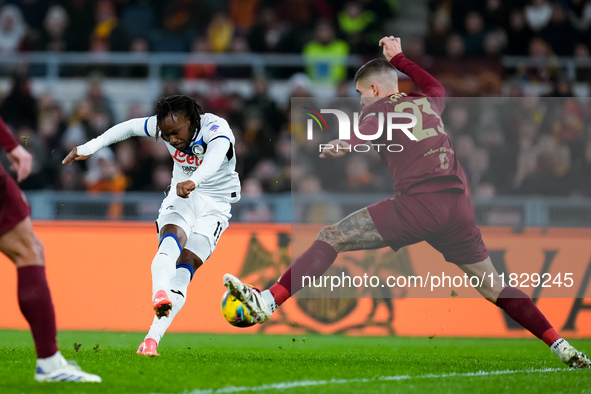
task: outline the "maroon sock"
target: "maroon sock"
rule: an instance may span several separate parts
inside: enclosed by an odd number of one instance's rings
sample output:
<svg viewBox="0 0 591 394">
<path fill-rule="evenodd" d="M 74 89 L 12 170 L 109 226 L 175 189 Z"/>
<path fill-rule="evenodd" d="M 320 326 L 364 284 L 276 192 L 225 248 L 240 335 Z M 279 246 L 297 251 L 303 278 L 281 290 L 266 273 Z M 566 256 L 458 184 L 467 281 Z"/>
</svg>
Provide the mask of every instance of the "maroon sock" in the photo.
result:
<svg viewBox="0 0 591 394">
<path fill-rule="evenodd" d="M 29 323 L 34 340 L 38 358 L 46 358 L 52 356 L 58 351 L 57 344 L 57 336 L 56 323 L 54 309 L 45 273 L 45 268 L 42 266 L 27 266 L 17 269 L 18 279 L 18 299 L 20 308 L 24 316 Z"/>
<path fill-rule="evenodd" d="M 327 270 L 337 257 L 337 253 L 331 245 L 323 241 L 317 240 L 292 263 L 283 274 L 277 283 L 270 290 L 279 306 L 287 299 L 302 288 L 302 276 L 316 277 L 321 275 Z"/>
<path fill-rule="evenodd" d="M 560 337 L 546 318 L 533 302 L 530 297 L 517 288 L 511 287 L 506 287 L 500 293 L 495 304 L 502 309 L 513 319 L 537 337 L 545 342 L 549 346 Z"/>
</svg>

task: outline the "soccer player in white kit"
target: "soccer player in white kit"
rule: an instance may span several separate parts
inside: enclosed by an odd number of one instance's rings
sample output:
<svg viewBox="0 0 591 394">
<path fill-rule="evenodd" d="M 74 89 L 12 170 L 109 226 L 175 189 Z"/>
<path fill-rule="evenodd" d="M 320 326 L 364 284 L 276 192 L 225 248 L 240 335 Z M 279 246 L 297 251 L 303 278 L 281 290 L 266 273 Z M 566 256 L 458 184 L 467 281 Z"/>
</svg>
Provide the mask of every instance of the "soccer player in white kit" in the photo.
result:
<svg viewBox="0 0 591 394">
<path fill-rule="evenodd" d="M 155 315 L 152 326 L 136 353 L 149 356 L 158 356 L 157 349 L 158 344 L 174 318 L 183 306 L 187 295 L 187 288 L 195 272 L 212 253 L 231 216 L 231 204 L 240 200 L 240 180 L 235 170 L 236 162 L 234 146 L 235 139 L 227 121 L 211 113 L 204 113 L 197 101 L 187 96 L 178 95 L 161 98 L 157 103 L 154 116 L 129 120 L 114 126 L 96 138 L 72 150 L 61 163 L 70 164 L 74 161 L 85 160 L 102 148 L 134 136 L 162 138 L 172 157 L 174 164 L 170 191 L 161 204 L 157 224 L 159 235 L 159 248 L 152 262 L 152 296 Z"/>
</svg>

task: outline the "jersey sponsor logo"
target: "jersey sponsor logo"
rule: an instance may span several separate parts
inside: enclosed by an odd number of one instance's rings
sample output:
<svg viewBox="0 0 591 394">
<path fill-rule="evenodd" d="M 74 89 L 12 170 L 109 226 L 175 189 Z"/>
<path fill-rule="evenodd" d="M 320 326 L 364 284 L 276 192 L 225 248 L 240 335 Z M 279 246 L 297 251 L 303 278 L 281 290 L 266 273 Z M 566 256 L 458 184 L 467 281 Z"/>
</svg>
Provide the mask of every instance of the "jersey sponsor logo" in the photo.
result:
<svg viewBox="0 0 591 394">
<path fill-rule="evenodd" d="M 181 166 L 184 174 L 189 175 L 189 176 L 192 175 L 197 168 L 198 167 L 190 166 Z"/>
<path fill-rule="evenodd" d="M 187 154 L 178 150 L 177 149 L 172 157 L 175 161 L 182 164 L 187 163 L 185 164 L 191 165 L 197 167 L 201 164 L 202 158 L 203 157 L 199 157 L 192 155 Z M 191 171 L 193 171 L 197 168 L 195 168 Z"/>
<path fill-rule="evenodd" d="M 211 126 L 209 130 L 215 132 L 219 129 L 219 125 L 215 124 L 216 125 Z"/>
</svg>

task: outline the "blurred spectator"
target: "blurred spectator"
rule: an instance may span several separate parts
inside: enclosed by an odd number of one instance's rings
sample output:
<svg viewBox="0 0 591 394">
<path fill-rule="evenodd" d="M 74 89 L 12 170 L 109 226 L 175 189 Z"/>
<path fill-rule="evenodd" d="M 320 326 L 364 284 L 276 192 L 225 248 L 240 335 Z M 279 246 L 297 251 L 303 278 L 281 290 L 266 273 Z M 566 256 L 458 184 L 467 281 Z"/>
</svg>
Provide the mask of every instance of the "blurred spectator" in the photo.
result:
<svg viewBox="0 0 591 394">
<path fill-rule="evenodd" d="M 63 52 L 69 49 L 68 38 L 66 34 L 69 22 L 69 18 L 65 9 L 59 5 L 53 5 L 48 10 L 43 22 L 43 28 L 36 43 L 36 49 L 51 52 Z"/>
<path fill-rule="evenodd" d="M 254 94 L 246 103 L 249 107 L 258 108 L 264 115 L 264 119 L 268 126 L 274 133 L 278 133 L 282 126 L 286 121 L 285 117 L 281 110 L 277 106 L 276 102 L 268 96 L 269 82 L 265 77 L 260 77 L 254 80 Z"/>
<path fill-rule="evenodd" d="M 113 153 L 110 148 L 103 148 L 97 152 L 89 159 L 88 168 L 85 178 L 86 189 L 91 193 L 108 192 L 120 195 L 127 189 L 128 181 L 124 174 L 120 170 Z M 121 218 L 123 211 L 122 203 L 116 198 L 109 206 L 107 213 L 107 218 L 113 220 Z"/>
<path fill-rule="evenodd" d="M 483 44 L 483 48 L 484 54 L 487 59 L 494 60 L 499 60 L 501 56 L 502 52 L 502 39 L 497 33 L 491 32 L 485 35 Z"/>
<path fill-rule="evenodd" d="M 554 4 L 552 8 L 552 16 L 549 24 L 540 31 L 540 37 L 546 41 L 552 48 L 554 53 L 560 56 L 570 56 L 573 52 L 575 32 L 572 26 L 569 22 L 564 8 L 558 4 Z"/>
<path fill-rule="evenodd" d="M 190 39 L 187 31 L 189 28 L 192 15 L 191 11 L 193 7 L 189 1 L 171 1 L 166 3 L 164 14 L 162 22 L 162 27 L 151 35 L 151 47 L 156 52 L 185 52 L 189 49 Z M 176 67 L 172 68 L 170 66 L 167 70 L 172 76 L 179 77 L 179 71 Z M 203 5 L 203 2 L 198 3 Z"/>
<path fill-rule="evenodd" d="M 370 193 L 376 191 L 378 187 L 374 174 L 370 170 L 369 164 L 367 159 L 360 155 L 351 155 L 346 165 L 346 180 L 347 184 L 346 191 L 354 193 Z"/>
<path fill-rule="evenodd" d="M 530 4 L 525 7 L 525 17 L 527 22 L 529 26 L 532 30 L 537 32 L 544 28 L 550 21 L 552 14 L 553 9 L 551 5 L 548 0 L 530 0 Z"/>
<path fill-rule="evenodd" d="M 142 57 L 150 51 L 149 43 L 146 39 L 142 38 L 135 38 L 130 41 L 129 53 L 139 58 Z M 148 68 L 144 65 L 129 65 L 121 68 L 120 74 L 122 77 L 137 78 L 145 78 L 148 74 Z"/>
<path fill-rule="evenodd" d="M 82 144 L 98 135 L 93 129 L 90 122 L 93 116 L 93 110 L 89 100 L 83 99 L 78 102 L 69 120 L 68 125 L 61 140 L 62 150 L 65 152 L 69 152 L 75 147 Z"/>
<path fill-rule="evenodd" d="M 263 7 L 257 14 L 256 22 L 249 32 L 248 37 L 250 47 L 253 52 L 274 52 L 283 51 L 283 49 L 278 47 L 280 40 L 285 31 L 285 26 L 278 19 L 273 8 L 269 7 Z"/>
<path fill-rule="evenodd" d="M 99 74 L 95 74 L 90 76 L 89 86 L 85 97 L 89 102 L 93 110 L 94 115 L 91 120 L 95 126 L 98 133 L 101 133 L 107 129 L 111 125 L 115 124 L 115 117 L 111 100 L 104 94 L 102 87 L 102 76 Z"/>
<path fill-rule="evenodd" d="M 32 40 L 36 40 L 40 33 L 45 15 L 52 2 L 41 0 L 22 0 L 17 2 L 20 10 L 21 10 L 23 18 L 29 29 L 29 35 Z"/>
<path fill-rule="evenodd" d="M 485 31 L 484 28 L 484 23 L 482 17 L 478 12 L 472 11 L 467 14 L 465 18 L 465 30 L 464 43 L 466 55 L 474 57 L 483 55 Z"/>
<path fill-rule="evenodd" d="M 335 204 L 315 202 L 315 197 L 321 197 L 323 192 L 320 180 L 313 175 L 309 174 L 300 181 L 297 186 L 297 189 L 301 196 L 296 197 L 307 203 L 303 204 L 303 211 L 300 219 L 305 223 L 329 223 L 338 221 L 342 216 L 340 206 Z M 296 220 L 299 218 L 294 218 L 292 219 Z"/>
<path fill-rule="evenodd" d="M 17 70 L 11 77 L 11 89 L 7 96 L 5 96 L 0 107 L 0 115 L 6 123 L 16 128 L 25 125 L 34 128 L 38 127 L 37 126 L 36 98 L 32 95 L 28 78 L 25 71 L 21 70 Z"/>
<path fill-rule="evenodd" d="M 38 131 L 45 144 L 46 149 L 53 151 L 57 150 L 60 157 L 62 153 L 60 143 L 65 127 L 63 119 L 62 109 L 54 99 L 50 93 L 45 93 L 40 98 L 38 104 Z"/>
<path fill-rule="evenodd" d="M 572 88 L 572 82 L 565 78 L 561 78 L 552 82 L 552 91 L 548 94 L 544 96 L 548 97 L 573 97 L 574 95 Z"/>
<path fill-rule="evenodd" d="M 141 170 L 137 152 L 139 147 L 139 143 L 137 139 L 128 139 L 123 141 L 122 141 L 114 146 L 115 152 L 115 160 L 124 176 L 127 180 L 127 190 L 141 190 L 142 186 L 138 181 Z"/>
<path fill-rule="evenodd" d="M 556 74 L 558 70 L 556 63 L 556 57 L 547 43 L 542 38 L 535 38 L 530 42 L 529 49 L 529 56 L 532 57 L 533 64 L 538 64 L 528 68 L 526 72 L 528 79 L 535 81 L 547 81 L 553 78 Z"/>
<path fill-rule="evenodd" d="M 374 12 L 370 10 L 364 9 L 362 4 L 358 1 L 349 1 L 344 6 L 342 10 L 337 16 L 339 30 L 350 46 L 353 53 L 366 54 L 375 52 L 375 43 L 382 37 L 377 37 L 381 34 L 377 31 L 377 18 Z"/>
<path fill-rule="evenodd" d="M 233 22 L 237 29 L 241 33 L 247 33 L 251 29 L 254 24 L 255 20 L 255 15 L 258 10 L 259 0 L 230 0 L 229 9 L 230 7 L 230 14 Z"/>
<path fill-rule="evenodd" d="M 229 49 L 234 33 L 234 26 L 232 21 L 226 13 L 218 12 L 213 17 L 207 29 L 208 38 L 211 49 L 214 52 L 225 52 Z"/>
<path fill-rule="evenodd" d="M 591 24 L 591 2 L 584 0 L 568 0 L 568 17 L 573 27 L 579 31 L 582 36 L 588 35 Z"/>
<path fill-rule="evenodd" d="M 574 47 L 574 54 L 573 52 L 575 62 L 579 61 L 582 63 L 590 60 L 590 54 L 589 47 L 583 43 L 577 43 Z M 576 80 L 581 81 L 591 81 L 591 66 L 588 62 L 587 65 L 580 64 L 576 72 Z"/>
<path fill-rule="evenodd" d="M 95 24 L 95 10 L 93 6 L 93 1 L 89 0 L 69 0 L 64 5 L 70 18 L 70 19 L 66 35 L 71 38 L 71 45 L 68 45 L 68 51 L 84 51 L 88 50 L 90 43 L 90 37 L 93 32 Z"/>
<path fill-rule="evenodd" d="M 449 36 L 446 42 L 446 48 L 445 53 L 447 58 L 451 60 L 457 60 L 461 59 L 465 56 L 466 52 L 465 48 L 465 44 L 461 36 L 457 34 L 452 34 L 454 35 Z"/>
<path fill-rule="evenodd" d="M 80 191 L 84 190 L 82 172 L 79 166 L 66 166 L 60 165 L 58 168 L 58 176 L 55 183 L 55 187 L 59 190 L 66 191 Z"/>
<path fill-rule="evenodd" d="M 243 203 L 240 209 L 240 220 L 247 222 L 268 222 L 272 221 L 272 213 L 269 205 L 260 200 L 263 198 L 263 190 L 261 184 L 257 179 L 249 178 L 242 182 L 241 194 Z"/>
<path fill-rule="evenodd" d="M 444 12 L 437 12 L 432 18 L 429 31 L 425 40 L 425 46 L 427 54 L 438 57 L 444 55 L 446 51 L 446 47 L 449 37 L 452 33 L 450 19 L 448 14 Z"/>
<path fill-rule="evenodd" d="M 510 11 L 508 25 L 506 28 L 507 38 L 508 36 L 506 51 L 508 55 L 519 56 L 523 56 L 527 54 L 530 42 L 533 34 L 526 21 L 523 11 L 517 8 Z"/>
<path fill-rule="evenodd" d="M 504 25 L 506 19 L 507 11 L 505 8 L 506 4 L 504 4 L 502 0 L 485 0 L 485 4 L 484 8 L 482 12 L 482 16 L 484 21 L 485 28 L 490 31 L 493 31 Z"/>
<path fill-rule="evenodd" d="M 156 9 L 147 1 L 129 2 L 124 8 L 121 13 L 120 21 L 127 35 L 130 39 L 139 39 L 148 40 L 150 37 L 150 33 L 154 28 L 156 20 Z"/>
<path fill-rule="evenodd" d="M 5 55 L 23 50 L 27 48 L 27 26 L 22 16 L 20 9 L 14 5 L 8 4 L 1 7 L 0 10 L 0 54 Z"/>
<path fill-rule="evenodd" d="M 201 63 L 189 63 L 184 66 L 183 71 L 184 78 L 191 80 L 198 79 L 212 79 L 216 73 L 217 69 L 215 62 L 213 61 L 205 64 Z M 211 47 L 209 41 L 206 37 L 196 37 L 191 44 L 191 53 L 199 54 L 211 53 Z"/>
<path fill-rule="evenodd" d="M 424 68 L 428 68 L 432 63 L 429 57 L 426 56 L 425 52 L 424 41 L 420 37 L 415 35 L 410 35 L 405 42 L 405 46 L 404 53 L 406 57 L 414 62 L 420 66 Z"/>
<path fill-rule="evenodd" d="M 95 25 L 90 40 L 91 44 L 99 45 L 100 42 L 108 50 L 120 51 L 128 48 L 127 38 L 125 32 L 120 23 L 116 14 L 115 6 L 114 2 L 107 0 L 99 0 L 96 5 L 94 17 L 95 17 Z"/>
<path fill-rule="evenodd" d="M 490 167 L 489 154 L 485 149 L 478 148 L 470 152 L 468 160 L 464 164 L 471 190 L 475 190 L 483 183 L 490 183 L 494 181 L 494 175 Z"/>
<path fill-rule="evenodd" d="M 304 48 L 303 53 L 306 60 L 308 74 L 312 80 L 322 82 L 328 82 L 335 84 L 339 82 L 345 78 L 347 73 L 346 62 L 349 51 L 349 45 L 345 42 L 336 38 L 333 27 L 327 21 L 321 21 L 316 25 L 315 32 L 315 39 L 307 44 Z"/>
</svg>

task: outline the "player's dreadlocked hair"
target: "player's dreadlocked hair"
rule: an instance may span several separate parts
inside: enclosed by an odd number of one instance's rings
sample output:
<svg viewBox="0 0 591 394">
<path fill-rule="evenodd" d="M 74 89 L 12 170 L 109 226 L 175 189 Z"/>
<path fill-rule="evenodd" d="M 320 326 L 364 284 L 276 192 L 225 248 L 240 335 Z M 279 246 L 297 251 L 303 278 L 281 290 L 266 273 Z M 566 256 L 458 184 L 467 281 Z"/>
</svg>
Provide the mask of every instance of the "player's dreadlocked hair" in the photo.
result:
<svg viewBox="0 0 591 394">
<path fill-rule="evenodd" d="M 375 74 L 379 74 L 386 73 L 394 71 L 393 76 L 394 74 L 397 82 L 397 77 L 395 71 L 396 70 L 393 65 L 389 62 L 383 59 L 373 59 L 362 65 L 355 75 L 354 82 L 356 83 L 360 80 L 364 79 L 371 75 Z"/>
<path fill-rule="evenodd" d="M 193 98 L 183 95 L 175 95 L 171 96 L 160 98 L 156 104 L 155 109 L 157 119 L 156 136 L 157 140 L 161 132 L 160 127 L 161 122 L 168 116 L 176 116 L 180 113 L 184 114 L 190 122 L 190 130 L 194 132 L 199 130 L 201 126 L 201 116 L 204 112 L 200 104 Z"/>
</svg>

